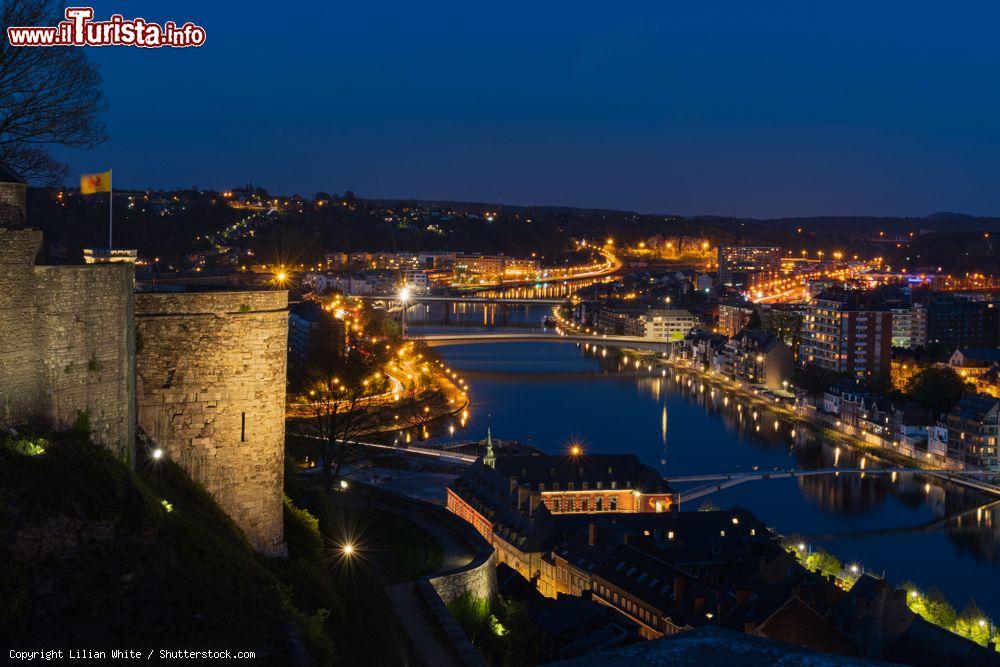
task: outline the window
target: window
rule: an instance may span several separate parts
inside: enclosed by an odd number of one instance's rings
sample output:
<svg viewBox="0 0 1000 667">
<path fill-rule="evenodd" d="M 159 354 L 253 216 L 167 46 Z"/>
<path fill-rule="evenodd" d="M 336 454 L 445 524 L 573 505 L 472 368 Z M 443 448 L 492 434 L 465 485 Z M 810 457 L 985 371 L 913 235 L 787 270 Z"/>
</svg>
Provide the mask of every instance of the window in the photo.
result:
<svg viewBox="0 0 1000 667">
<path fill-rule="evenodd" d="M 244 411 L 241 414 L 241 439 L 240 437 L 241 442 L 246 442 L 246 415 Z"/>
<path fill-rule="evenodd" d="M 612 496 L 609 500 L 609 507 L 610 511 L 616 511 L 618 507 L 618 500 L 617 496 Z"/>
</svg>

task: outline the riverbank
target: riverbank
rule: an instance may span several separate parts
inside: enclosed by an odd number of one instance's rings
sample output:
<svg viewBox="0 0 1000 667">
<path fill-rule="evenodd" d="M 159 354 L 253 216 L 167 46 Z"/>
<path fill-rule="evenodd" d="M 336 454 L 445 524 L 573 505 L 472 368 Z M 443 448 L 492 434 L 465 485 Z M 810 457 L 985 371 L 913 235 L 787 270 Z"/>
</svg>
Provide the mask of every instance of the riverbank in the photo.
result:
<svg viewBox="0 0 1000 667">
<path fill-rule="evenodd" d="M 926 461 L 878 446 L 852 434 L 839 430 L 829 422 L 827 417 L 818 413 L 813 409 L 795 405 L 790 407 L 782 403 L 780 396 L 772 399 L 761 393 L 762 388 L 732 380 L 711 371 L 705 371 L 683 360 L 665 359 L 642 351 L 623 349 L 623 353 L 633 355 L 638 358 L 648 357 L 648 361 L 662 368 L 695 376 L 707 385 L 729 392 L 755 407 L 768 410 L 787 422 L 808 428 L 831 440 L 860 452 L 882 463 L 922 469 L 930 476 L 995 496 L 1000 498 L 1000 487 L 954 474 L 955 469 L 935 466 Z"/>
<path fill-rule="evenodd" d="M 641 372 L 630 362 L 629 374 L 617 372 L 623 365 L 613 361 L 614 350 L 587 352 L 584 345 L 557 342 L 513 344 L 489 343 L 440 348 L 436 352 L 471 385 L 473 404 L 463 438 L 483 439 L 489 427 L 495 439 L 515 438 L 548 454 L 557 454 L 578 443 L 587 453 L 634 454 L 665 477 L 711 473 L 826 468 L 861 468 L 862 450 L 827 438 L 819 430 L 764 412 L 717 383 L 699 392 L 700 379 L 684 370 L 641 364 Z M 911 581 L 923 591 L 936 586 L 959 607 L 972 597 L 992 617 L 1000 617 L 1000 584 L 996 526 L 1000 525 L 1000 503 L 976 490 L 925 475 L 899 475 L 895 483 L 888 475 L 833 474 L 756 481 L 727 488 L 709 497 L 716 507 L 748 507 L 779 534 L 800 535 L 807 544 L 838 554 L 843 561 L 873 573 L 887 572 L 894 581 Z M 538 307 L 520 316 L 537 321 L 545 312 Z M 438 442 L 450 442 L 446 430 Z M 880 467 L 870 457 L 866 467 Z"/>
</svg>

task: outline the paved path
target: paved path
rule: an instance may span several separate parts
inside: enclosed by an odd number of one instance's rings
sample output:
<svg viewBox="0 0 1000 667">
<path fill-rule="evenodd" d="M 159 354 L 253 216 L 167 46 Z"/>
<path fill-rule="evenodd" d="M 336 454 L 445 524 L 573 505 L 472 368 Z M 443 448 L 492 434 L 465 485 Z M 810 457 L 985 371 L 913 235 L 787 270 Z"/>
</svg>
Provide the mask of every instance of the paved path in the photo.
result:
<svg viewBox="0 0 1000 667">
<path fill-rule="evenodd" d="M 412 581 L 386 587 L 386 593 L 398 618 L 408 634 L 419 658 L 428 667 L 461 665 L 441 635 L 438 626 L 431 618 L 425 604 L 419 595 Z M 442 574 L 465 566 L 473 560 L 474 554 L 467 544 L 452 527 L 443 521 L 436 513 L 417 506 L 409 507 L 376 502 L 374 507 L 409 520 L 429 533 L 442 549 L 442 562 L 434 574 Z"/>
<path fill-rule="evenodd" d="M 430 617 L 425 605 L 417 593 L 414 582 L 406 582 L 385 587 L 385 591 L 395 613 L 409 637 L 420 662 L 427 667 L 457 667 L 461 664 L 451 651 L 440 635 L 436 626 Z"/>
<path fill-rule="evenodd" d="M 384 589 L 389 600 L 393 611 L 408 635 L 415 652 L 421 663 L 427 667 L 460 667 L 461 664 L 442 635 L 438 626 L 431 617 L 426 606 L 416 589 L 414 581 L 389 585 Z M 407 519 L 429 533 L 442 549 L 442 561 L 434 574 L 443 574 L 465 566 L 473 560 L 475 554 L 456 529 L 433 510 L 416 505 L 410 506 L 399 505 L 373 500 L 370 507 Z"/>
<path fill-rule="evenodd" d="M 374 502 L 372 506 L 379 509 L 407 519 L 429 533 L 442 549 L 442 562 L 434 574 L 443 574 L 467 566 L 476 555 L 466 542 L 450 524 L 441 519 L 437 513 L 417 506 L 407 507 L 389 504 Z"/>
</svg>

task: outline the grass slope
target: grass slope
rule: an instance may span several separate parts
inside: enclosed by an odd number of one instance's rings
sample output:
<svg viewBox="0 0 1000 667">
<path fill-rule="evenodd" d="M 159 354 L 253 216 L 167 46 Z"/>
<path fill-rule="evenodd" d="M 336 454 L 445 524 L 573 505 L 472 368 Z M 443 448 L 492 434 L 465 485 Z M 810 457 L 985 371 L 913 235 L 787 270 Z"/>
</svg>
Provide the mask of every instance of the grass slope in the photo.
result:
<svg viewBox="0 0 1000 667">
<path fill-rule="evenodd" d="M 168 461 L 146 461 L 136 474 L 105 451 L 78 437 L 58 436 L 47 440 L 43 455 L 26 455 L 9 441 L 0 447 L 0 644 L 13 646 L 45 646 L 105 649 L 130 647 L 141 649 L 168 648 L 253 650 L 269 664 L 289 664 L 288 636 L 310 636 L 310 619 L 296 610 L 267 562 L 254 553 L 239 531 L 202 488 L 192 482 L 178 466 Z"/>
</svg>

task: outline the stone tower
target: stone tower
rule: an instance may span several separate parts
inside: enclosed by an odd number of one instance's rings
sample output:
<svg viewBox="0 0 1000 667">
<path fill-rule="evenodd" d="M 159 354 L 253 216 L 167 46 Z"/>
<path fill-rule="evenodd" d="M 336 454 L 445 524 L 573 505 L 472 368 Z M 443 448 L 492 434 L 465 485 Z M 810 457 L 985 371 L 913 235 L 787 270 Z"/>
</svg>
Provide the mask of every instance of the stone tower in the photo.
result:
<svg viewBox="0 0 1000 667">
<path fill-rule="evenodd" d="M 23 226 L 26 218 L 26 182 L 3 163 L 0 161 L 0 228 L 19 228 Z"/>
<path fill-rule="evenodd" d="M 239 292 L 140 293 L 136 295 L 137 391 L 138 423 L 151 440 L 211 493 L 226 513 L 240 526 L 256 550 L 274 556 L 284 551 L 282 519 L 285 389 L 287 350 L 287 293 L 283 291 Z"/>
</svg>

